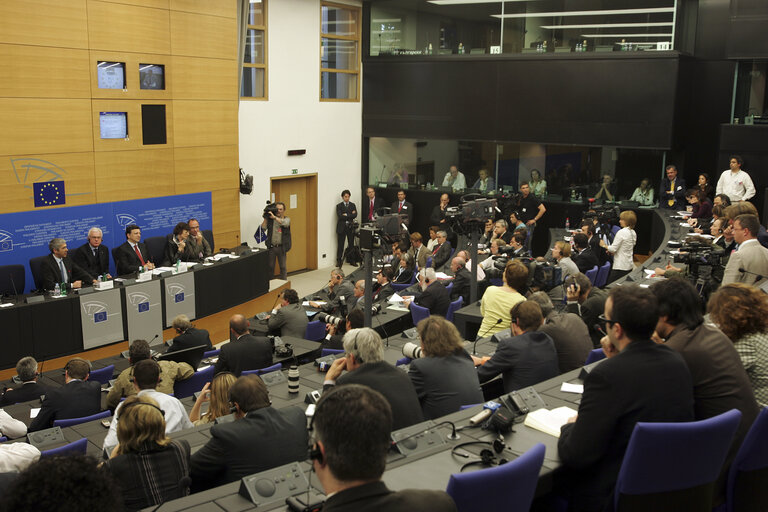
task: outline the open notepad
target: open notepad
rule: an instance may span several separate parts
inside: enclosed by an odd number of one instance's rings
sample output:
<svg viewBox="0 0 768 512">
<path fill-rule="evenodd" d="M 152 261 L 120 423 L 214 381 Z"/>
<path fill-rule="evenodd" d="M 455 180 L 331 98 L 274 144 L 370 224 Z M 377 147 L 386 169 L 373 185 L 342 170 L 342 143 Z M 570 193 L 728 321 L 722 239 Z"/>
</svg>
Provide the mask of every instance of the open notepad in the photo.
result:
<svg viewBox="0 0 768 512">
<path fill-rule="evenodd" d="M 559 438 L 560 434 L 560 427 L 565 424 L 573 416 L 577 415 L 577 411 L 567 406 L 563 406 L 552 410 L 540 409 L 528 413 L 524 423 L 527 426 Z"/>
</svg>

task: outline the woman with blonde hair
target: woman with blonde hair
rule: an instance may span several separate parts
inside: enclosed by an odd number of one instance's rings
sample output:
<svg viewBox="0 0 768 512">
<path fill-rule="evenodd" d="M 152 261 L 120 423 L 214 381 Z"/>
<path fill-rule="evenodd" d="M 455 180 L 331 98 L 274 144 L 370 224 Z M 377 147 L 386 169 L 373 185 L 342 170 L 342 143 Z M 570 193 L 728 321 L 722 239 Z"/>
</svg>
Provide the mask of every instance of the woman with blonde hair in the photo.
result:
<svg viewBox="0 0 768 512">
<path fill-rule="evenodd" d="M 633 257 L 633 253 L 637 238 L 636 232 L 634 230 L 637 220 L 636 214 L 630 210 L 621 212 L 619 221 L 621 228 L 616 234 L 611 245 L 606 245 L 602 239 L 600 242 L 600 246 L 606 249 L 609 253 L 614 255 L 614 259 L 608 281 L 610 283 L 626 275 L 634 269 Z"/>
<path fill-rule="evenodd" d="M 182 440 L 178 441 L 168 438 L 165 433 L 166 426 L 163 412 L 153 398 L 135 395 L 127 398 L 119 408 L 119 420 L 117 428 L 117 436 L 119 443 L 104 466 L 117 480 L 122 490 L 126 510 L 138 510 L 184 496 L 189 493 L 190 449 L 189 442 Z"/>
<path fill-rule="evenodd" d="M 197 399 L 189 415 L 190 421 L 196 426 L 213 422 L 217 418 L 231 414 L 228 396 L 229 390 L 237 379 L 235 375 L 229 372 L 221 372 L 214 377 L 211 382 L 207 382 L 199 394 Z M 201 415 L 200 411 L 203 403 L 209 402 L 208 410 L 205 414 Z"/>
</svg>

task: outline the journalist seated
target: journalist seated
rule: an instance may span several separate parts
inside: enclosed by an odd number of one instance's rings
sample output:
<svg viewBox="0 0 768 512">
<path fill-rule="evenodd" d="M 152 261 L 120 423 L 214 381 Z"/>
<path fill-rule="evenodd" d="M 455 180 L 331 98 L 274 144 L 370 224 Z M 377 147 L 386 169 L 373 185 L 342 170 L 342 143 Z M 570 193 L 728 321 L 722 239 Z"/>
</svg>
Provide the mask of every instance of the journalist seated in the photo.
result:
<svg viewBox="0 0 768 512">
<path fill-rule="evenodd" d="M 268 318 L 267 324 L 270 332 L 275 335 L 303 338 L 305 334 L 308 322 L 308 318 L 299 300 L 298 293 L 293 289 L 286 289 L 282 293 L 280 302 L 272 311 Z"/>
<path fill-rule="evenodd" d="M 345 281 L 345 275 L 342 269 L 333 269 L 331 272 L 329 282 L 322 290 L 323 294 L 327 300 L 325 304 L 321 304 L 319 300 L 309 300 L 310 307 L 323 310 L 321 311 L 338 315 L 351 310 L 355 303 L 353 285 L 352 281 Z"/>
<path fill-rule="evenodd" d="M 194 327 L 186 315 L 182 314 L 175 317 L 172 323 L 172 326 L 178 335 L 172 340 L 171 345 L 166 352 L 172 352 L 204 345 L 208 351 L 213 349 L 208 330 L 202 329 L 198 329 Z"/>
<path fill-rule="evenodd" d="M 355 309 L 348 314 L 345 318 L 319 313 L 315 319 L 326 323 L 326 336 L 321 343 L 321 349 L 330 349 L 343 350 L 343 335 L 351 330 L 364 327 L 364 312 L 360 309 Z"/>
<path fill-rule="evenodd" d="M 68 361 L 65 367 L 65 386 L 57 388 L 50 388 L 38 414 L 27 429 L 31 432 L 52 427 L 55 420 L 83 417 L 101 412 L 101 386 L 99 382 L 93 381 L 87 381 L 90 371 L 90 362 L 84 359 L 76 357 Z"/>
<path fill-rule="evenodd" d="M 38 382 L 39 375 L 37 362 L 32 356 L 27 356 L 20 359 L 16 366 L 16 372 L 22 384 L 15 388 L 5 390 L 0 398 L 0 406 L 12 405 L 17 403 L 34 400 L 48 393 L 46 387 Z"/>
<path fill-rule="evenodd" d="M 441 282 L 437 280 L 436 273 L 433 268 L 419 270 L 419 287 L 421 291 L 420 295 L 414 299 L 406 299 L 403 304 L 406 308 L 410 307 L 411 302 L 415 302 L 418 305 L 427 308 L 431 314 L 445 316 L 450 305 L 450 293 Z"/>
</svg>

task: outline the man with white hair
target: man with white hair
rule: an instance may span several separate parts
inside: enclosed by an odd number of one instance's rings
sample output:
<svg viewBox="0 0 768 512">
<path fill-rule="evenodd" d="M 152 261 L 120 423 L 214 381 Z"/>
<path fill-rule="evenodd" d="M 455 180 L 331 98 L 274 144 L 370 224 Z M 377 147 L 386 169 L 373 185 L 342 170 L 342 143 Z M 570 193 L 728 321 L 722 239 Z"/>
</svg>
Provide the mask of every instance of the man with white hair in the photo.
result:
<svg viewBox="0 0 768 512">
<path fill-rule="evenodd" d="M 105 275 L 110 278 L 109 269 L 109 250 L 107 246 L 102 243 L 103 239 L 103 234 L 101 229 L 97 227 L 92 227 L 88 232 L 88 242 L 79 247 L 73 252 L 72 257 L 73 262 L 83 269 L 89 274 L 94 277 Z"/>
<path fill-rule="evenodd" d="M 342 358 L 336 359 L 327 372 L 324 383 L 324 392 L 337 384 L 362 384 L 382 393 L 390 404 L 393 415 L 393 431 L 423 421 L 422 409 L 414 387 L 408 375 L 383 360 L 383 343 L 378 333 L 369 327 L 349 330 L 343 337 L 343 344 L 346 355 Z"/>
<path fill-rule="evenodd" d="M 435 247 L 432 254 L 432 267 L 437 271 L 442 271 L 449 262 L 452 250 L 451 244 L 447 239 L 447 232 L 443 230 L 437 232 L 437 237 L 438 243 Z"/>
<path fill-rule="evenodd" d="M 433 268 L 419 270 L 419 286 L 422 292 L 417 298 L 404 300 L 404 306 L 409 308 L 412 301 L 418 305 L 426 308 L 433 314 L 445 316 L 450 305 L 450 293 L 441 282 L 437 280 L 436 274 Z"/>
</svg>

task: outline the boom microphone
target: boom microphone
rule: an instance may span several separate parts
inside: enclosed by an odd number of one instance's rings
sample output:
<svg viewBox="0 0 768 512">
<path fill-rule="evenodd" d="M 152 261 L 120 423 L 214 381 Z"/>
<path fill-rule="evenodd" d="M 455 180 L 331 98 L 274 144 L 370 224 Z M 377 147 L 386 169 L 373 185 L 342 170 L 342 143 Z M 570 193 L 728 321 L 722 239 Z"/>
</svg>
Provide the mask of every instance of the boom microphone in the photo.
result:
<svg viewBox="0 0 768 512">
<path fill-rule="evenodd" d="M 491 327 L 487 328 L 483 336 L 478 335 L 473 345 L 473 355 L 476 355 L 476 346 L 478 341 L 486 335 L 495 327 L 500 323 L 502 322 L 502 318 L 499 318 Z"/>
</svg>

